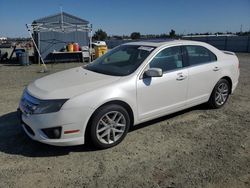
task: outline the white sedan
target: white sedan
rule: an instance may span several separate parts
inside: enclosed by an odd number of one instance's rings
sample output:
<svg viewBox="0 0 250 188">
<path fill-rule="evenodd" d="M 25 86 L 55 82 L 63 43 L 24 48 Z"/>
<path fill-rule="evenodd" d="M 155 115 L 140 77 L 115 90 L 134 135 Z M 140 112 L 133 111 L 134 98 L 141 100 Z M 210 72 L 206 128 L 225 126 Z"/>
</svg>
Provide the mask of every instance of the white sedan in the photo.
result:
<svg viewBox="0 0 250 188">
<path fill-rule="evenodd" d="M 63 146 L 84 144 L 87 136 L 98 148 L 108 148 L 116 145 L 124 139 L 130 127 L 146 121 L 204 103 L 208 103 L 211 108 L 219 108 L 223 106 L 238 84 L 239 72 L 239 60 L 233 52 L 221 51 L 208 44 L 200 42 L 176 40 L 162 42 L 137 42 L 124 44 L 115 48 L 88 65 L 59 72 L 36 80 L 25 89 L 19 105 L 21 121 L 22 126 L 27 135 L 33 139 L 51 145 Z"/>
</svg>

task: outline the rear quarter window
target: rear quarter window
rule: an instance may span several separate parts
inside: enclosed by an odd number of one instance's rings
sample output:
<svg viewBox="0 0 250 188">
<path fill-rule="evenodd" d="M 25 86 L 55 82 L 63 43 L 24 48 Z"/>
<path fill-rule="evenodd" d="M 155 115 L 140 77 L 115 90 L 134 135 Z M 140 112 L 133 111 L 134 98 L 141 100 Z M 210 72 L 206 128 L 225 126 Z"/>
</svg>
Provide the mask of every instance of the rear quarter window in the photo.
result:
<svg viewBox="0 0 250 188">
<path fill-rule="evenodd" d="M 187 54 L 188 61 L 190 66 L 195 65 L 197 65 L 217 61 L 217 59 L 216 55 L 206 48 L 205 47 L 192 45 L 193 46 L 185 46 L 185 47 Z"/>
</svg>

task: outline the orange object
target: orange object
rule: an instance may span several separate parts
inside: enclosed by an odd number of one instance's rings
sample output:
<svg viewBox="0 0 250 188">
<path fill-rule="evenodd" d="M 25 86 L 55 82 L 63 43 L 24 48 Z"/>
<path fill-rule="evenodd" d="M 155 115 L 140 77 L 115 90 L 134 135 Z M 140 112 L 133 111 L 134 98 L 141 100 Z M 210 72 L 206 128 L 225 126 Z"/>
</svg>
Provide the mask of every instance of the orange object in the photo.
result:
<svg viewBox="0 0 250 188">
<path fill-rule="evenodd" d="M 71 43 L 69 44 L 68 44 L 67 48 L 69 52 L 73 52 L 74 50 L 73 44 Z"/>
<path fill-rule="evenodd" d="M 108 50 L 107 46 L 103 45 L 99 46 L 95 46 L 95 58 L 96 58 L 100 57 L 108 51 Z"/>
<path fill-rule="evenodd" d="M 78 43 L 74 43 L 73 46 L 73 51 L 80 51 L 79 48 L 80 48 Z"/>
</svg>

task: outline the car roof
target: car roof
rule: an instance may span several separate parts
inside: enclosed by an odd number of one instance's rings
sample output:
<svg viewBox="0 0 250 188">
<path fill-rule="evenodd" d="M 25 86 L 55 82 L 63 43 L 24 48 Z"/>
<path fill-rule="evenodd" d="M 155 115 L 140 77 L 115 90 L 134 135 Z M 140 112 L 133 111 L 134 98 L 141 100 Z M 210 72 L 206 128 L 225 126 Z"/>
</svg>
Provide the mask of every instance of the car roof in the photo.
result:
<svg viewBox="0 0 250 188">
<path fill-rule="evenodd" d="M 202 45 L 206 44 L 205 43 L 196 41 L 184 40 L 168 39 L 166 40 L 150 40 L 134 42 L 125 43 L 122 45 L 137 45 L 146 46 L 159 47 L 164 45 L 168 45 L 181 44 L 179 43 L 186 45 L 190 45 L 194 44 L 199 45 L 197 44 Z"/>
</svg>

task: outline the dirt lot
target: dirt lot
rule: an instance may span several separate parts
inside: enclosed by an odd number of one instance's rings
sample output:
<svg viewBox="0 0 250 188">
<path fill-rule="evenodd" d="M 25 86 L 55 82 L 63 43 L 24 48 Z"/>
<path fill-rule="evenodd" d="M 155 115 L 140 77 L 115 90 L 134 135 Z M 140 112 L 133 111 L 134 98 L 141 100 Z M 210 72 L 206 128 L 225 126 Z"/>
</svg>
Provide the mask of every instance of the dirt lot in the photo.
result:
<svg viewBox="0 0 250 188">
<path fill-rule="evenodd" d="M 34 65 L 27 67 L 0 65 L 0 165 L 0 187 L 129 187 L 233 187 L 250 187 L 250 58 L 250 54 L 238 54 L 240 61 L 241 71 L 240 82 L 235 94 L 231 96 L 228 102 L 222 109 L 214 110 L 207 109 L 203 106 L 193 108 L 140 125 L 130 131 L 125 140 L 119 146 L 106 150 L 96 151 L 90 146 L 62 147 L 52 147 L 32 141 L 25 135 L 18 124 L 15 113 L 23 88 L 34 79 L 45 75 L 41 73 L 37 73 L 38 67 Z M 48 66 L 50 73 L 79 65 L 81 64 L 59 64 Z"/>
</svg>

